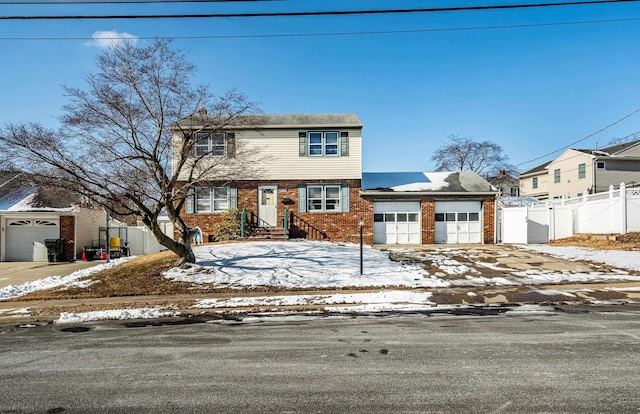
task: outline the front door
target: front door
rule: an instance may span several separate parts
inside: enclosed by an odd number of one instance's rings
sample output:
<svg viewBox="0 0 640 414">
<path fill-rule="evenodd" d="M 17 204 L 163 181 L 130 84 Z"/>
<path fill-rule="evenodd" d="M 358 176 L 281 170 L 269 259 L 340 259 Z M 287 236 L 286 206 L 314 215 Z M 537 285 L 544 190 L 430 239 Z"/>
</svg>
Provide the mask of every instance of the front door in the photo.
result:
<svg viewBox="0 0 640 414">
<path fill-rule="evenodd" d="M 258 216 L 259 226 L 264 227 L 277 227 L 277 186 L 260 186 L 258 189 Z"/>
</svg>

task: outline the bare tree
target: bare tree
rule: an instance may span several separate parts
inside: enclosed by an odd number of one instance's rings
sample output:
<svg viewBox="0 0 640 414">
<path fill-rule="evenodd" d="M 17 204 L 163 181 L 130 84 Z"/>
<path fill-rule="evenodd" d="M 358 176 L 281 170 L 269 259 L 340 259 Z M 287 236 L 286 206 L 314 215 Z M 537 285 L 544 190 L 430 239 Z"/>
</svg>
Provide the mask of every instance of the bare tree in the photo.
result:
<svg viewBox="0 0 640 414">
<path fill-rule="evenodd" d="M 75 191 L 121 215 L 136 215 L 151 230 L 158 241 L 178 256 L 178 264 L 196 261 L 191 246 L 192 232 L 181 216 L 187 196 L 195 186 L 205 181 L 238 179 L 250 173 L 248 160 L 253 149 L 236 146 L 233 157 L 212 157 L 207 150 L 195 152 L 198 132 L 225 131 L 241 122 L 244 126 L 257 107 L 244 96 L 232 90 L 220 96 L 212 96 L 206 87 L 190 85 L 196 67 L 188 62 L 183 52 L 170 48 L 170 40 L 157 40 L 141 47 L 125 41 L 98 56 L 96 72 L 88 75 L 86 89 L 63 87 L 70 101 L 65 107 L 60 131 L 50 130 L 36 123 L 7 125 L 0 134 L 0 147 L 20 170 L 40 176 L 49 186 Z M 177 241 L 163 233 L 157 218 L 164 209 L 180 236 Z M 208 116 L 196 113 L 201 106 L 209 109 Z"/>
<path fill-rule="evenodd" d="M 456 135 L 449 135 L 449 143 L 442 146 L 437 149 L 431 159 L 436 162 L 436 171 L 456 171 L 471 170 L 486 178 L 498 175 L 499 171 L 503 170 L 509 174 L 516 174 L 516 168 L 509 163 L 509 158 L 504 154 L 502 149 L 499 145 L 489 141 L 476 141 L 468 137 L 463 137 Z"/>
</svg>

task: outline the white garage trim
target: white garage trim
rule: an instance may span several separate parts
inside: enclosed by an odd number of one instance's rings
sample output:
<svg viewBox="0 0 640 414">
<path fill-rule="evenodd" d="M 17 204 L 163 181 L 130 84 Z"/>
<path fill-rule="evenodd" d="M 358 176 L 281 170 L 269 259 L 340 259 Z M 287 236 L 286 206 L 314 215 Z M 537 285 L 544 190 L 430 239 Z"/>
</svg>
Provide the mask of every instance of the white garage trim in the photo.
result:
<svg viewBox="0 0 640 414">
<path fill-rule="evenodd" d="M 373 205 L 374 215 L 373 231 L 374 239 L 374 244 L 421 244 L 421 210 L 420 201 L 374 201 Z"/>
<path fill-rule="evenodd" d="M 60 232 L 59 218 L 17 218 L 13 219 L 7 219 L 5 223 L 4 252 L 6 261 L 22 261 L 27 262 L 34 261 L 39 262 L 48 260 L 47 254 L 47 250 L 44 243 L 45 239 L 55 239 L 59 238 Z"/>
<path fill-rule="evenodd" d="M 483 227 L 482 220 L 482 201 L 457 200 L 455 201 L 435 201 L 435 243 L 482 243 L 482 231 Z"/>
</svg>

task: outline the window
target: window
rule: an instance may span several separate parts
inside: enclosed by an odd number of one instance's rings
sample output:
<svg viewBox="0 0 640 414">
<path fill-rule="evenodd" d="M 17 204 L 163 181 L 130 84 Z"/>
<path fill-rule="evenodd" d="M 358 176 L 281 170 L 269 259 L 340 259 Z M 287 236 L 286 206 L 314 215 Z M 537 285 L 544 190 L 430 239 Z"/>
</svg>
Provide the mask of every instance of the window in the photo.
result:
<svg viewBox="0 0 640 414">
<path fill-rule="evenodd" d="M 586 164 L 584 163 L 578 165 L 578 179 L 582 179 L 586 178 Z"/>
<path fill-rule="evenodd" d="M 237 208 L 237 189 L 230 187 L 202 187 L 194 190 L 191 196 L 187 198 L 185 209 L 187 213 L 210 213 L 221 212 L 233 208 Z"/>
<path fill-rule="evenodd" d="M 193 134 L 196 140 L 195 149 L 195 156 L 228 157 L 235 157 L 235 133 L 213 132 L 200 132 Z"/>
<path fill-rule="evenodd" d="M 519 187 L 511 187 L 510 191 L 510 195 L 515 197 L 519 196 Z"/>
<path fill-rule="evenodd" d="M 606 165 L 604 161 L 600 161 L 596 163 L 596 168 L 599 169 L 605 169 L 606 167 Z"/>
<path fill-rule="evenodd" d="M 537 189 L 538 187 L 538 177 L 533 177 L 532 180 L 532 187 L 533 189 Z"/>
<path fill-rule="evenodd" d="M 576 197 L 579 197 L 577 198 L 582 197 L 584 196 L 584 193 L 577 193 Z"/>
<path fill-rule="evenodd" d="M 349 149 L 349 139 L 348 132 L 328 131 L 309 131 L 309 132 L 299 132 L 299 147 L 300 156 L 311 156 L 315 157 L 326 156 L 347 156 Z"/>
<path fill-rule="evenodd" d="M 338 185 L 311 185 L 307 187 L 307 211 L 321 211 L 334 212 L 341 211 L 340 203 L 341 195 L 341 187 Z"/>
<path fill-rule="evenodd" d="M 310 184 L 306 185 L 300 185 L 298 188 L 299 192 L 298 207 L 298 212 L 345 212 L 349 211 L 349 186 L 337 184 Z M 384 219 L 378 216 L 378 218 L 381 222 Z"/>
<path fill-rule="evenodd" d="M 560 169 L 555 169 L 554 172 L 554 183 L 560 183 L 561 181 Z"/>
</svg>

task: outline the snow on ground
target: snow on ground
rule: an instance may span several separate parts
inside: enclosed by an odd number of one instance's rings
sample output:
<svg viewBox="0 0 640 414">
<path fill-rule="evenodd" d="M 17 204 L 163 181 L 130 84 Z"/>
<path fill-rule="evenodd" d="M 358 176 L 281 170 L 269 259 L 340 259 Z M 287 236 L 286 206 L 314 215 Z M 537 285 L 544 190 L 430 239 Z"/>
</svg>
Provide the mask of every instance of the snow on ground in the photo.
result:
<svg viewBox="0 0 640 414">
<path fill-rule="evenodd" d="M 536 251 L 572 261 L 583 260 L 602 263 L 615 267 L 619 267 L 624 269 L 640 271 L 640 251 L 603 250 L 570 246 L 534 245 L 527 245 L 520 248 Z"/>
<path fill-rule="evenodd" d="M 364 264 L 364 274 L 360 276 L 360 251 L 358 245 L 321 242 L 300 241 L 298 242 L 254 242 L 238 244 L 199 246 L 194 249 L 198 265 L 188 270 L 172 269 L 165 273 L 165 277 L 173 280 L 193 282 L 195 277 L 199 283 L 215 283 L 217 287 L 243 288 L 261 286 L 271 286 L 289 288 L 334 288 L 352 286 L 357 287 L 368 286 L 446 287 L 447 283 L 436 278 L 425 277 L 426 273 L 420 266 L 404 264 L 391 261 L 386 253 L 373 249 L 368 246 L 364 248 L 363 260 Z"/>
<path fill-rule="evenodd" d="M 0 289 L 0 300 L 13 298 L 25 295 L 31 292 L 61 286 L 67 288 L 74 286 L 85 287 L 89 285 L 92 281 L 79 281 L 79 280 L 99 271 L 116 266 L 134 258 L 134 256 L 111 260 L 109 263 L 105 263 L 77 271 L 67 276 L 53 276 L 38 280 L 27 282 L 21 285 L 10 285 Z"/>
<path fill-rule="evenodd" d="M 124 309 L 116 310 L 96 311 L 81 313 L 72 313 L 62 312 L 59 318 L 53 322 L 59 324 L 70 323 L 75 323 L 100 320 L 113 320 L 136 319 L 151 319 L 172 316 L 177 316 L 181 313 L 166 311 L 156 308 L 139 308 L 137 309 Z"/>
<path fill-rule="evenodd" d="M 415 264 L 397 262 L 389 259 L 389 253 L 366 247 L 364 251 L 364 274 L 360 275 L 360 249 L 358 245 L 323 242 L 300 241 L 296 242 L 257 242 L 200 246 L 194 248 L 197 264 L 185 270 L 176 268 L 168 270 L 164 276 L 169 279 L 197 284 L 210 283 L 217 287 L 246 288 L 265 286 L 293 288 L 387 287 L 391 289 L 372 293 L 360 293 L 325 295 L 287 295 L 201 300 L 193 307 L 202 309 L 267 307 L 316 305 L 325 310 L 337 312 L 408 310 L 421 310 L 435 306 L 429 293 L 397 289 L 401 286 L 409 288 L 430 288 L 529 285 L 616 280 L 640 281 L 640 276 L 629 275 L 627 271 L 581 273 L 545 271 L 537 269 L 518 271 L 480 262 L 474 264 L 504 273 L 499 277 L 486 277 L 476 268 L 451 258 L 445 248 L 433 253 L 415 251 Z M 603 251 L 573 247 L 531 245 L 524 248 L 571 260 L 586 260 L 600 262 L 622 269 L 640 270 L 640 252 Z M 119 259 L 112 262 L 76 272 L 66 277 L 57 276 L 17 286 L 0 289 L 0 299 L 21 296 L 31 291 L 58 286 L 64 287 L 80 283 L 80 279 L 105 268 L 119 264 L 128 259 Z M 166 310 L 145 308 L 76 314 L 65 313 L 55 322 L 64 323 L 106 319 L 152 318 L 177 314 Z M 420 263 L 430 262 L 435 274 L 430 276 Z M 449 254 L 464 257 L 459 249 Z"/>
</svg>

